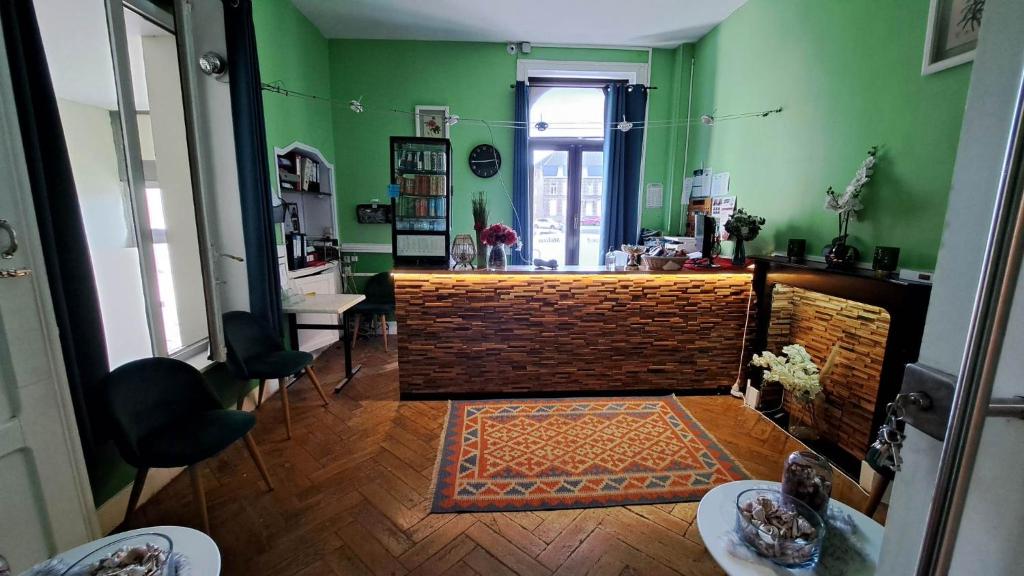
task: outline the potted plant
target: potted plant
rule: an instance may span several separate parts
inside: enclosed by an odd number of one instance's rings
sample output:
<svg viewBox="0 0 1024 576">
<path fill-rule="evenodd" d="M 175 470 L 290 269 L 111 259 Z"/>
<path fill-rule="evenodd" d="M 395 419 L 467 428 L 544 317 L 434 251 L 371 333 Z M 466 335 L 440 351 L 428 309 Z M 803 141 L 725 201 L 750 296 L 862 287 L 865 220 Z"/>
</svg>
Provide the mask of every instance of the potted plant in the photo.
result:
<svg viewBox="0 0 1024 576">
<path fill-rule="evenodd" d="M 515 230 L 501 223 L 496 223 L 484 229 L 481 234 L 481 239 L 484 244 L 490 247 L 487 258 L 487 267 L 491 270 L 503 270 L 506 266 L 506 246 L 513 246 L 518 244 L 518 236 Z"/>
<path fill-rule="evenodd" d="M 476 252 L 478 260 L 477 267 L 483 269 L 486 265 L 486 260 L 487 254 L 482 241 L 482 232 L 487 226 L 487 220 L 488 218 L 486 197 L 484 191 L 478 191 L 472 199 L 472 213 L 474 221 L 474 228 L 476 236 Z"/>
<path fill-rule="evenodd" d="M 776 382 L 782 385 L 784 391 L 788 391 L 801 408 L 800 413 L 810 413 L 810 426 L 801 425 L 799 419 L 794 418 L 789 427 L 789 433 L 800 440 L 810 440 L 817 439 L 818 435 L 816 428 L 816 411 L 813 405 L 815 399 L 822 391 L 819 369 L 804 347 L 798 344 L 792 344 L 782 348 L 782 356 L 778 356 L 769 351 L 754 355 L 750 364 L 764 369 L 763 378 L 764 382 Z"/>
<path fill-rule="evenodd" d="M 765 222 L 764 218 L 749 214 L 742 208 L 738 208 L 729 218 L 724 226 L 725 230 L 729 233 L 730 237 L 735 240 L 735 249 L 732 263 L 738 266 L 742 266 L 746 260 L 745 243 L 754 240 L 759 234 Z"/>
<path fill-rule="evenodd" d="M 859 212 L 863 207 L 860 197 L 866 184 L 870 181 L 876 162 L 878 147 L 873 145 L 869 150 L 867 156 L 842 194 L 837 193 L 831 186 L 827 189 L 825 209 L 837 214 L 839 227 L 838 234 L 825 249 L 824 254 L 828 266 L 834 268 L 850 267 L 857 261 L 859 254 L 856 248 L 848 244 L 848 228 L 851 218 L 856 219 Z"/>
</svg>

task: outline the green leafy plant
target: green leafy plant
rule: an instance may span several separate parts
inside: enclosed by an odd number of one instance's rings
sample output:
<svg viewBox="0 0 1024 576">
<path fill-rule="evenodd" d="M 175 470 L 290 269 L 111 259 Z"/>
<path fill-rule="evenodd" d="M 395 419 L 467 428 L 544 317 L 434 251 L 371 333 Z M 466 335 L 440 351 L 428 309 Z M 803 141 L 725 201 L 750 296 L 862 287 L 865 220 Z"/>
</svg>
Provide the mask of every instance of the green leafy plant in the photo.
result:
<svg viewBox="0 0 1024 576">
<path fill-rule="evenodd" d="M 750 241 L 756 238 L 759 234 L 766 221 L 765 218 L 749 214 L 742 208 L 739 208 L 733 213 L 725 224 L 724 229 L 728 232 L 731 237 L 736 237 L 740 238 L 744 241 Z"/>
<path fill-rule="evenodd" d="M 474 230 L 479 233 L 483 231 L 487 226 L 488 215 L 487 208 L 487 202 L 485 192 L 479 190 L 472 199 L 472 211 L 474 222 Z"/>
</svg>

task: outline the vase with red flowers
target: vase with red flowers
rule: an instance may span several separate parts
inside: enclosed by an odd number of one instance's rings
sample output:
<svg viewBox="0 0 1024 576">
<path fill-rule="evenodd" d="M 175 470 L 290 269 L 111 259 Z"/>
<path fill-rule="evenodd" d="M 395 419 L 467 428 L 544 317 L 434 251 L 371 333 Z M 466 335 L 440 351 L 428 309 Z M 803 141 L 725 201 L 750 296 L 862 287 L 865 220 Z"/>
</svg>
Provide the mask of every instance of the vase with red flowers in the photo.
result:
<svg viewBox="0 0 1024 576">
<path fill-rule="evenodd" d="M 481 234 L 481 239 L 483 243 L 489 247 L 487 265 L 488 269 L 493 270 L 504 270 L 506 267 L 506 247 L 514 246 L 518 244 L 518 236 L 515 230 L 501 223 L 496 223 L 484 229 Z"/>
</svg>

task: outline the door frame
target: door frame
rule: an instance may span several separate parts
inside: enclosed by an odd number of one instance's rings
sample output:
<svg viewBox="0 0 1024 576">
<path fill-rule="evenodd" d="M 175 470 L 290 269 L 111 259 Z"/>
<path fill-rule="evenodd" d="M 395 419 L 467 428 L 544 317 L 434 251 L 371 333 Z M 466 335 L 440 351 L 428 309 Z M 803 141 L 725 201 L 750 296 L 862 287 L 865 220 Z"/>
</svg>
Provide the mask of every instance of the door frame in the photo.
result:
<svg viewBox="0 0 1024 576">
<path fill-rule="evenodd" d="M 582 156 L 584 152 L 603 152 L 603 140 L 567 138 L 530 138 L 527 150 L 532 164 L 533 153 L 538 150 L 548 150 L 567 153 L 567 190 L 564 265 L 579 265 L 579 248 L 581 221 L 580 213 L 582 206 Z M 531 168 L 529 183 L 531 212 L 533 208 L 535 196 L 534 183 L 534 172 Z M 530 235 L 530 246 L 533 246 L 532 229 L 528 231 Z M 531 213 L 531 223 L 533 218 Z"/>
<path fill-rule="evenodd" d="M 0 49 L 0 114 L 0 164 L 6 164 L 15 177 L 4 183 L 14 206 L 14 213 L 5 215 L 18 229 L 20 248 L 14 259 L 1 261 L 5 267 L 24 267 L 32 270 L 32 275 L 22 278 L 4 279 L 0 282 L 31 282 L 37 316 L 41 325 L 45 346 L 37 351 L 37 358 L 9 358 L 0 366 L 0 370 L 9 371 L 10 381 L 18 383 L 19 388 L 44 387 L 43 391 L 57 402 L 52 408 L 56 417 L 45 422 L 15 418 L 0 425 L 0 447 L 7 453 L 20 449 L 31 450 L 38 475 L 39 496 L 43 502 L 48 524 L 51 554 L 97 537 L 100 531 L 58 336 L 58 329 L 50 295 L 28 175 L 24 168 L 26 163 L 6 51 Z M 47 377 L 45 382 L 17 382 L 19 366 L 30 361 L 45 363 Z M 5 45 L 2 28 L 0 30 L 0 47 Z"/>
</svg>

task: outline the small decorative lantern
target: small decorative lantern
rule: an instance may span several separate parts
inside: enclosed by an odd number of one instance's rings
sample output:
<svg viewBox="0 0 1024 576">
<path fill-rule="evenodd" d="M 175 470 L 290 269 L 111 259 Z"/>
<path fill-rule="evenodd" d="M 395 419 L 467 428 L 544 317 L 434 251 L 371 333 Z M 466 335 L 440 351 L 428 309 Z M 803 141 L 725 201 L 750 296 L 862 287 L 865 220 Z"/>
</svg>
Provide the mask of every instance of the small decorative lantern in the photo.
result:
<svg viewBox="0 0 1024 576">
<path fill-rule="evenodd" d="M 456 263 L 454 269 L 466 268 L 469 269 L 474 269 L 473 261 L 476 256 L 476 243 L 472 236 L 465 234 L 457 234 L 454 239 L 451 250 L 451 254 Z"/>
<path fill-rule="evenodd" d="M 882 278 L 888 278 L 897 269 L 899 260 L 900 250 L 898 247 L 877 246 L 874 250 L 873 263 L 872 267 L 877 277 Z"/>
<path fill-rule="evenodd" d="M 639 270 L 639 257 L 646 252 L 646 247 L 641 245 L 635 245 L 623 244 L 620 249 L 627 254 L 628 260 L 624 269 L 630 271 Z"/>
<path fill-rule="evenodd" d="M 787 258 L 789 262 L 795 262 L 799 263 L 804 261 L 806 249 L 806 239 L 789 239 L 787 247 Z"/>
</svg>

